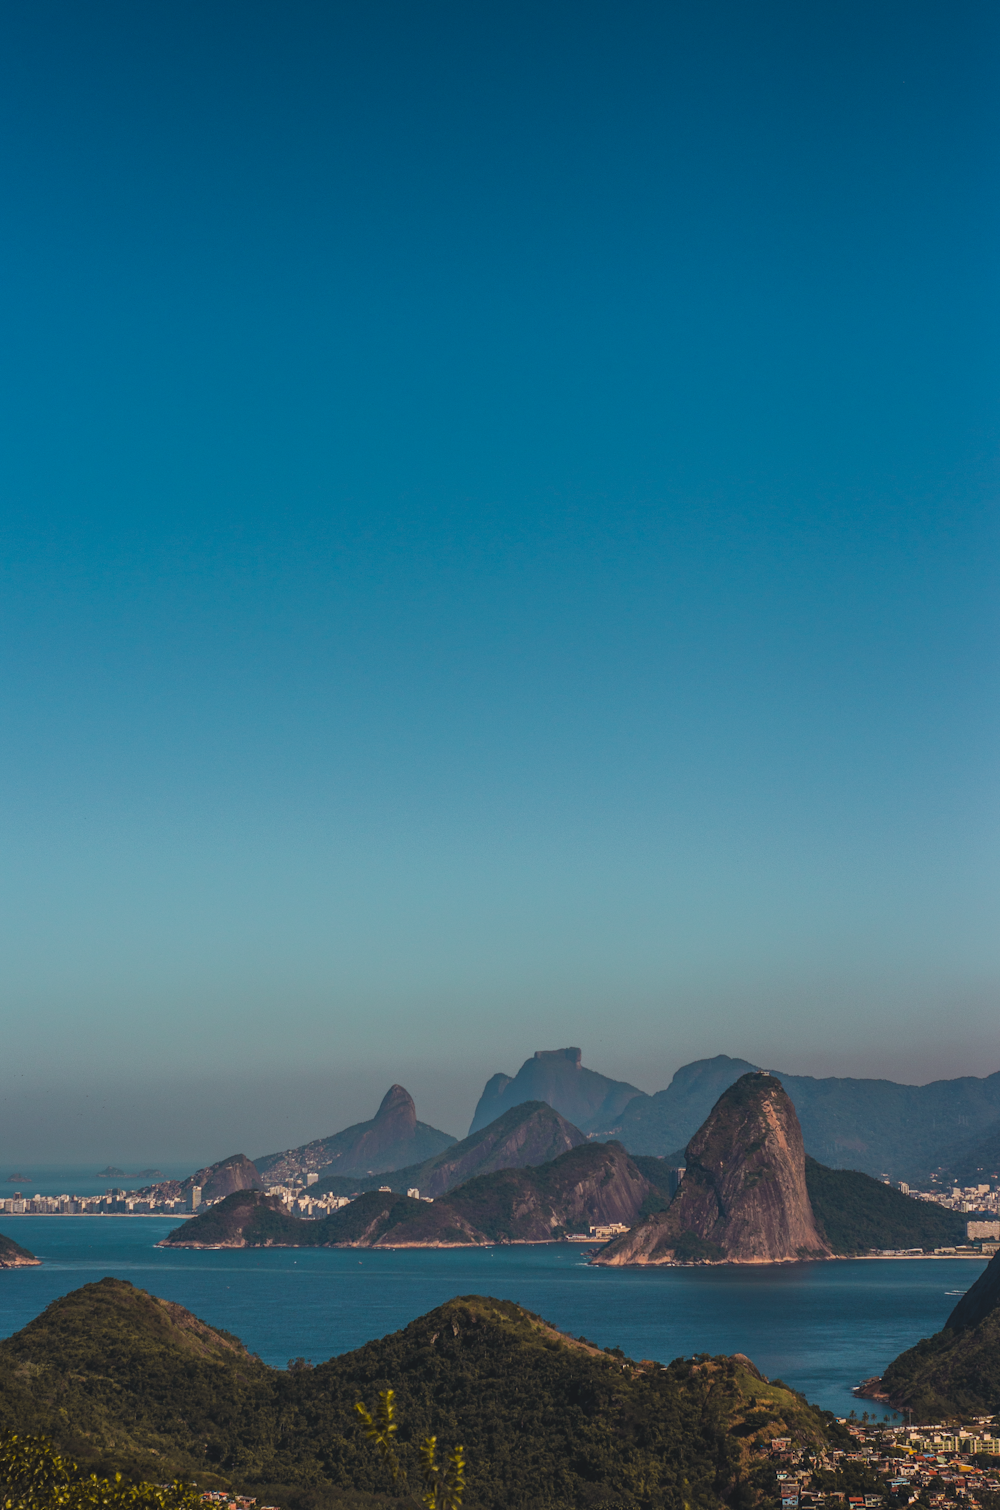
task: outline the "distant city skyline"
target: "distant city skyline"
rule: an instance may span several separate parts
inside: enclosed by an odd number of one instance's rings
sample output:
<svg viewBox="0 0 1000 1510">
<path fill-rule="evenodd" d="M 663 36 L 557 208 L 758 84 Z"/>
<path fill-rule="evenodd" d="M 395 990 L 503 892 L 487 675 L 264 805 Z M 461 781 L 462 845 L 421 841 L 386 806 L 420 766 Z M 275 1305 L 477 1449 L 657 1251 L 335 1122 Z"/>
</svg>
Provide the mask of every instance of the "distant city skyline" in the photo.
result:
<svg viewBox="0 0 1000 1510">
<path fill-rule="evenodd" d="M 44 1 L 0 19 L 0 190 L 5 208 L 0 673 L 0 945 L 4 1044 L 0 1158 L 136 1162 L 258 1154 L 366 1119 L 395 1080 L 413 1093 L 421 1118 L 460 1136 L 487 1077 L 541 1049 L 579 1043 L 587 1065 L 655 1092 L 688 1060 L 725 1053 L 799 1074 L 877 1075 L 914 1082 L 999 1070 L 997 286 L 1000 14 L 986 3 L 793 6 L 562 3 L 209 4 L 195 9 Z"/>
</svg>

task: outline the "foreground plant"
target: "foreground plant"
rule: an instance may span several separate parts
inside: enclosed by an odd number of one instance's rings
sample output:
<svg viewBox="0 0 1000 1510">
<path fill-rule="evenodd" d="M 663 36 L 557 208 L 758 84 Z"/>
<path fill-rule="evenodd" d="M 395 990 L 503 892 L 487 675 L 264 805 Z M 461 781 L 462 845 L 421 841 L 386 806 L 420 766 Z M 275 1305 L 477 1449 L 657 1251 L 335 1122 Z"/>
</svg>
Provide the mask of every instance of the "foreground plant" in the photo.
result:
<svg viewBox="0 0 1000 1510">
<path fill-rule="evenodd" d="M 379 1393 L 374 1416 L 361 1401 L 354 1406 L 362 1421 L 365 1435 L 378 1449 L 390 1470 L 394 1488 L 420 1503 L 428 1510 L 460 1510 L 465 1484 L 465 1458 L 463 1445 L 456 1446 L 443 1464 L 437 1462 L 437 1436 L 428 1436 L 418 1445 L 418 1469 L 423 1487 L 417 1494 L 411 1490 L 406 1473 L 398 1454 L 396 1441 L 395 1392 L 390 1389 Z"/>
<path fill-rule="evenodd" d="M 0 1433 L 0 1510 L 196 1510 L 204 1510 L 195 1488 L 178 1481 L 166 1486 L 147 1483 L 132 1484 L 125 1481 L 120 1473 L 109 1479 L 86 1473 L 71 1459 L 59 1453 L 45 1436 Z"/>
</svg>

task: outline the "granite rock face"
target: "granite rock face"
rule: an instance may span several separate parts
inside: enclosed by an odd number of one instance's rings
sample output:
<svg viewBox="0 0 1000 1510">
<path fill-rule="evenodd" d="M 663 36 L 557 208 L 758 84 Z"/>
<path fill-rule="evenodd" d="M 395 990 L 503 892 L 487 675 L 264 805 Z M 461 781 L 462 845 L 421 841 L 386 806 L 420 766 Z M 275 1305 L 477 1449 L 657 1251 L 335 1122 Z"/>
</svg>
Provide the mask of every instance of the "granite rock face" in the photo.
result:
<svg viewBox="0 0 1000 1510">
<path fill-rule="evenodd" d="M 807 1191 L 802 1135 L 792 1101 L 774 1076 L 756 1072 L 744 1075 L 722 1094 L 705 1123 L 687 1145 L 687 1172 L 668 1210 L 655 1214 L 607 1246 L 593 1262 L 607 1265 L 652 1264 L 687 1262 L 769 1263 L 830 1256 L 830 1248 L 818 1232 Z"/>
</svg>

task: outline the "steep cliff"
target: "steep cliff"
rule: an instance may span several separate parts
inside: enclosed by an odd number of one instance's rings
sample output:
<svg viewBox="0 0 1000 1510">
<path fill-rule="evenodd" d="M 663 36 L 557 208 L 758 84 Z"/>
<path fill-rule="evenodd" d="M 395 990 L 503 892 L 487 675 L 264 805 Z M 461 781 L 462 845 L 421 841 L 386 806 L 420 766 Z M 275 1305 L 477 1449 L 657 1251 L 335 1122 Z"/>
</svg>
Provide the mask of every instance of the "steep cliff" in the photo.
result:
<svg viewBox="0 0 1000 1510">
<path fill-rule="evenodd" d="M 0 1268 L 9 1268 L 40 1264 L 40 1260 L 12 1239 L 0 1234 Z"/>
<path fill-rule="evenodd" d="M 516 1105 L 529 1101 L 544 1101 L 583 1131 L 599 1130 L 615 1121 L 626 1104 L 641 1092 L 631 1084 L 615 1080 L 583 1067 L 581 1049 L 573 1047 L 539 1052 L 524 1063 L 514 1078 L 499 1073 L 488 1081 L 477 1107 L 470 1129 L 470 1136 Z"/>
<path fill-rule="evenodd" d="M 265 1156 L 254 1161 L 268 1184 L 300 1178 L 311 1171 L 350 1177 L 396 1169 L 431 1158 L 456 1142 L 453 1137 L 417 1120 L 414 1102 L 406 1090 L 398 1084 L 389 1089 L 373 1119 L 347 1128 L 341 1132 L 286 1151 Z"/>
<path fill-rule="evenodd" d="M 436 1198 L 472 1178 L 498 1170 L 541 1165 L 586 1142 L 585 1135 L 544 1102 L 527 1102 L 510 1110 L 484 1128 L 429 1160 L 373 1178 L 399 1192 L 415 1187 L 424 1195 Z M 338 1175 L 322 1177 L 315 1189 L 338 1189 Z"/>
<path fill-rule="evenodd" d="M 722 1094 L 705 1123 L 687 1146 L 687 1172 L 668 1210 L 654 1214 L 603 1250 L 594 1262 L 611 1265 L 650 1264 L 693 1261 L 763 1263 L 829 1256 L 830 1250 L 817 1230 L 806 1186 L 804 1148 L 793 1104 L 776 1078 L 757 1072 L 745 1075 Z"/>
</svg>

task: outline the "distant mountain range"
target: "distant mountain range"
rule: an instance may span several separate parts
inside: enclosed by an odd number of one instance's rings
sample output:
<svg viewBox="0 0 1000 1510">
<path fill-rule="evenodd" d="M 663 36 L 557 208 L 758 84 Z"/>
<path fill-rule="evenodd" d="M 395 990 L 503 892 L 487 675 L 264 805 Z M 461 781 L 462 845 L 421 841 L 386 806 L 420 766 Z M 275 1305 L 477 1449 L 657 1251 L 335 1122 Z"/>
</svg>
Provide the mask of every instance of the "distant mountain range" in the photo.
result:
<svg viewBox="0 0 1000 1510">
<path fill-rule="evenodd" d="M 1000 1171 L 1000 1071 L 982 1079 L 970 1076 L 913 1087 L 886 1080 L 799 1076 L 772 1069 L 795 1104 L 807 1154 L 826 1164 L 917 1182 L 953 1163 L 957 1172 Z M 490 1106 L 495 1106 L 494 1116 L 531 1085 L 533 1098 L 544 1100 L 592 1137 L 617 1138 L 630 1152 L 675 1158 L 704 1121 L 721 1094 L 742 1075 L 762 1067 L 723 1054 L 680 1067 L 669 1086 L 651 1096 L 582 1067 L 578 1049 L 537 1052 L 513 1078 L 497 1075 L 487 1082 L 472 1125 L 481 1125 Z"/>
<path fill-rule="evenodd" d="M 404 1192 L 415 1186 L 422 1196 L 438 1197 L 475 1176 L 487 1174 L 497 1170 L 540 1165 L 587 1141 L 583 1133 L 544 1101 L 530 1101 L 512 1108 L 481 1130 L 422 1163 L 382 1172 L 356 1184 L 356 1188 L 362 1190 L 387 1183 L 393 1191 Z M 318 1193 L 328 1189 L 340 1194 L 346 1182 L 341 1175 L 331 1174 L 320 1179 L 313 1189 Z"/>
<path fill-rule="evenodd" d="M 286 1151 L 267 1155 L 253 1160 L 261 1176 L 268 1184 L 284 1183 L 316 1172 L 352 1178 L 429 1160 L 456 1142 L 454 1137 L 417 1120 L 414 1100 L 400 1084 L 389 1089 L 373 1119 L 352 1126 L 338 1133 Z"/>
<path fill-rule="evenodd" d="M 493 1121 L 502 1113 L 526 1101 L 545 1101 L 586 1133 L 606 1126 L 618 1118 L 629 1101 L 643 1093 L 627 1082 L 614 1080 L 582 1066 L 582 1053 L 578 1047 L 538 1052 L 525 1062 L 514 1077 L 498 1072 L 487 1082 L 476 1109 L 470 1129 L 470 1134 Z"/>
<path fill-rule="evenodd" d="M 665 1159 L 629 1154 L 617 1141 L 588 1140 L 543 1102 L 516 1107 L 456 1147 L 453 1162 L 445 1154 L 423 1166 L 428 1179 L 439 1177 L 448 1189 L 431 1202 L 407 1196 L 412 1169 L 384 1176 L 342 1209 L 316 1220 L 293 1216 L 278 1197 L 249 1189 L 237 1192 L 168 1235 L 165 1245 L 188 1247 L 434 1247 L 516 1242 L 547 1242 L 617 1222 L 630 1230 L 598 1254 L 597 1263 L 766 1262 L 857 1253 L 883 1247 L 936 1247 L 962 1236 L 962 1217 L 908 1197 L 861 1172 L 828 1169 L 805 1156 L 792 1103 L 775 1078 L 751 1072 L 727 1090 L 688 1147 L 688 1170 L 678 1189 L 676 1171 Z M 541 1152 L 571 1144 L 550 1160 L 534 1162 Z M 472 1177 L 451 1185 L 459 1167 L 474 1170 Z M 484 1171 L 498 1158 L 523 1161 Z"/>
<path fill-rule="evenodd" d="M 658 1166 L 655 1171 L 641 1171 L 618 1143 L 589 1143 L 581 1138 L 578 1144 L 538 1167 L 505 1168 L 470 1179 L 442 1199 L 426 1202 L 393 1191 L 375 1190 L 358 1196 L 351 1204 L 318 1221 L 290 1216 L 277 1198 L 246 1191 L 233 1196 L 167 1235 L 165 1245 L 187 1247 L 300 1246 L 425 1247 L 506 1242 L 548 1242 L 571 1233 L 587 1234 L 591 1225 L 635 1222 L 653 1196 L 655 1206 L 666 1205 L 669 1170 L 659 1161 L 643 1161 Z"/>
<path fill-rule="evenodd" d="M 536 1051 L 514 1076 L 495 1074 L 486 1084 L 464 1141 L 418 1120 L 412 1096 L 399 1084 L 391 1086 L 373 1118 L 303 1145 L 250 1160 L 240 1153 L 203 1169 L 183 1181 L 163 1181 L 136 1194 L 182 1195 L 198 1184 L 209 1201 L 239 1190 L 300 1181 L 312 1173 L 319 1176 L 318 1190 L 350 1195 L 388 1182 L 395 1191 L 418 1187 L 422 1194 L 441 1195 L 474 1176 L 502 1168 L 541 1165 L 582 1140 L 619 1141 L 633 1156 L 659 1157 L 674 1165 L 684 1163 L 683 1150 L 724 1092 L 742 1076 L 761 1067 L 723 1054 L 680 1067 L 666 1088 L 652 1095 L 583 1066 L 580 1048 Z M 874 1176 L 925 1184 L 931 1174 L 965 1185 L 1000 1177 L 1000 1073 L 909 1086 L 886 1080 L 799 1076 L 773 1070 L 795 1107 L 807 1155 L 830 1168 L 852 1168 Z M 546 1120 L 539 1106 L 548 1107 L 557 1120 Z"/>
</svg>

